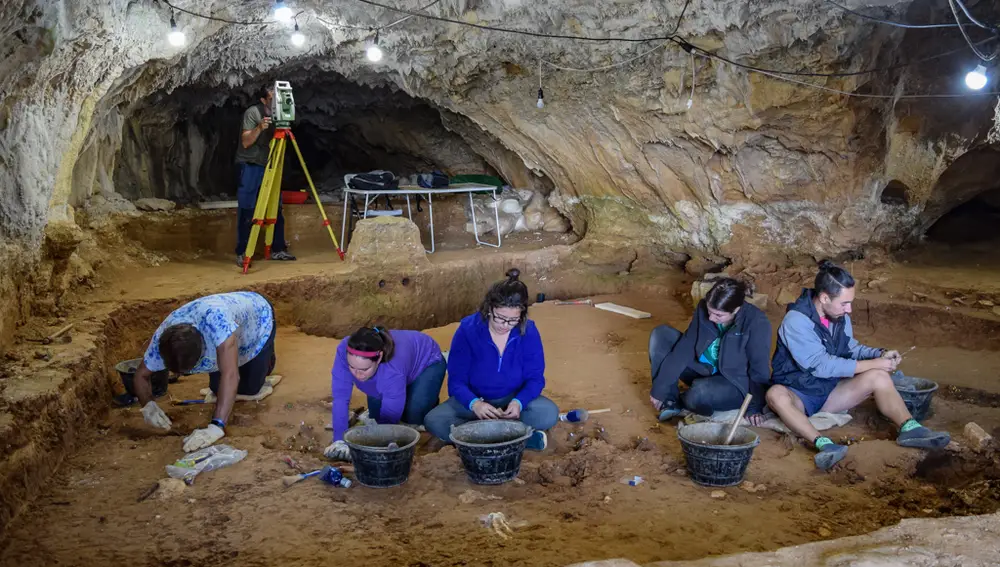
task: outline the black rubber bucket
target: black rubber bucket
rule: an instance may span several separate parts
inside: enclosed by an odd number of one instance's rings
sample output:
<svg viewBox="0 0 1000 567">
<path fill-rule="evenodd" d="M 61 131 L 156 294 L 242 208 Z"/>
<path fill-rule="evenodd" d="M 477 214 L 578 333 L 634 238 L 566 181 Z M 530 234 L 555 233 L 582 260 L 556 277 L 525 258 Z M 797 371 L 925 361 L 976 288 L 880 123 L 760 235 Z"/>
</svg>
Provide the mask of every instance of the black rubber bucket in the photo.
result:
<svg viewBox="0 0 1000 567">
<path fill-rule="evenodd" d="M 704 422 L 678 428 L 678 435 L 686 460 L 687 469 L 693 481 L 701 485 L 715 487 L 724 487 L 739 484 L 743 479 L 755 447 L 759 444 L 759 436 L 747 427 L 738 427 L 731 445 L 722 445 L 731 424 Z"/>
<path fill-rule="evenodd" d="M 356 478 L 362 485 L 374 488 L 387 488 L 403 484 L 408 478 L 416 445 L 421 435 L 417 431 L 409 427 L 393 424 L 378 424 L 350 428 L 343 437 L 350 450 Z M 394 442 L 396 447 L 390 447 Z"/>
<path fill-rule="evenodd" d="M 124 361 L 118 363 L 115 368 L 119 375 L 127 393 L 135 397 L 133 382 L 134 376 L 143 359 L 133 359 Z M 152 373 L 150 380 L 154 397 L 159 397 L 165 394 L 167 391 L 169 372 L 166 370 Z"/>
<path fill-rule="evenodd" d="M 934 393 L 939 387 L 936 382 L 922 378 L 907 376 L 897 370 L 891 375 L 895 388 L 902 398 L 908 410 L 912 414 L 913 418 L 919 421 L 924 419 L 931 414 L 931 403 Z"/>
<path fill-rule="evenodd" d="M 488 485 L 498 485 L 512 480 L 518 475 L 525 446 L 534 431 L 531 427 L 519 421 L 495 420 L 477 420 L 452 428 L 449 437 L 456 446 L 469 480 L 475 484 Z"/>
</svg>

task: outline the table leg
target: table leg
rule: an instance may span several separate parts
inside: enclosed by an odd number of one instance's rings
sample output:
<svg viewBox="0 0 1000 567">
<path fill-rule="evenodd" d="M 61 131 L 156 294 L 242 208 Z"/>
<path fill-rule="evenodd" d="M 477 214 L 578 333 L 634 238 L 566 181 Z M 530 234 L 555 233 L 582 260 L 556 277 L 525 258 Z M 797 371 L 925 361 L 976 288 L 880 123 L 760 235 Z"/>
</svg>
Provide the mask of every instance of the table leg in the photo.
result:
<svg viewBox="0 0 1000 567">
<path fill-rule="evenodd" d="M 433 216 L 433 209 L 432 194 L 428 192 L 427 196 L 428 200 L 428 209 L 430 221 L 430 228 L 431 248 L 429 253 L 435 253 L 434 221 Z"/>
<path fill-rule="evenodd" d="M 498 208 L 499 204 L 496 200 L 496 192 L 494 188 L 492 192 L 494 202 L 497 206 L 495 209 L 496 232 L 497 230 L 498 240 L 497 244 L 493 244 L 480 239 L 478 233 L 478 226 L 476 222 L 474 203 L 473 199 L 473 195 L 471 191 L 469 192 L 470 204 L 470 208 L 472 212 L 472 217 L 474 228 L 474 233 L 477 244 L 498 248 L 501 246 L 501 237 L 499 225 L 499 212 Z"/>
</svg>

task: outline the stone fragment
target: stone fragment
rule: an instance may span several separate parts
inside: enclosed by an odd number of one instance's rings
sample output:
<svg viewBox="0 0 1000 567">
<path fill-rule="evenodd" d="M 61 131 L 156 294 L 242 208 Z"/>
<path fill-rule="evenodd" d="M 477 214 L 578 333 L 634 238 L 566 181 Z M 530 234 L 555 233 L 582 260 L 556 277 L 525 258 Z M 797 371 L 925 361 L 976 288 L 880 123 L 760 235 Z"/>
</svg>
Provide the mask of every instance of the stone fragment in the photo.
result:
<svg viewBox="0 0 1000 567">
<path fill-rule="evenodd" d="M 784 288 L 779 293 L 776 300 L 777 304 L 783 306 L 792 303 L 797 299 L 799 295 L 790 289 Z"/>
<path fill-rule="evenodd" d="M 722 499 L 726 497 L 726 493 L 724 491 L 720 490 L 715 490 L 710 493 L 711 498 L 716 499 Z"/>
<path fill-rule="evenodd" d="M 421 242 L 419 229 L 413 222 L 405 218 L 380 216 L 359 221 L 351 237 L 346 259 L 351 263 L 366 266 L 411 266 L 427 264 L 426 252 Z"/>
<path fill-rule="evenodd" d="M 135 201 L 135 205 L 139 210 L 152 212 L 161 211 L 170 211 L 176 208 L 176 203 L 168 200 L 155 198 L 143 198 Z"/>
<path fill-rule="evenodd" d="M 993 442 L 993 437 L 989 434 L 980 426 L 974 422 L 968 422 L 964 429 L 964 435 L 968 440 L 973 448 L 979 450 L 987 448 Z"/>
</svg>

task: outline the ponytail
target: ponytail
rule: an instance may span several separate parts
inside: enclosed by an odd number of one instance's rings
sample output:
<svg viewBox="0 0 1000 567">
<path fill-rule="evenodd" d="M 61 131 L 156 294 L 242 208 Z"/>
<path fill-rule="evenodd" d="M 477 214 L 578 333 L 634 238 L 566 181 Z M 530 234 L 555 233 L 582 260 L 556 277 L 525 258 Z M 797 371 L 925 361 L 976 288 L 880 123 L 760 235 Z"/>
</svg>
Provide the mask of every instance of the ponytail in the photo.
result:
<svg viewBox="0 0 1000 567">
<path fill-rule="evenodd" d="M 388 362 L 394 354 L 394 342 L 390 333 L 385 327 L 377 325 L 372 327 L 361 327 L 347 339 L 348 352 L 353 350 L 352 354 L 373 360 L 378 360 L 381 354 L 381 362 Z"/>
<path fill-rule="evenodd" d="M 506 279 L 493 284 L 486 294 L 479 310 L 484 320 L 488 320 L 494 308 L 520 308 L 521 312 L 518 328 L 522 334 L 526 326 L 529 295 L 527 286 L 519 280 L 520 272 L 518 268 L 512 268 L 506 272 Z"/>
<path fill-rule="evenodd" d="M 814 283 L 814 293 L 818 295 L 820 293 L 826 293 L 830 298 L 837 298 L 844 289 L 855 287 L 855 280 L 849 272 L 827 259 L 818 262 L 819 271 L 816 276 Z"/>
</svg>

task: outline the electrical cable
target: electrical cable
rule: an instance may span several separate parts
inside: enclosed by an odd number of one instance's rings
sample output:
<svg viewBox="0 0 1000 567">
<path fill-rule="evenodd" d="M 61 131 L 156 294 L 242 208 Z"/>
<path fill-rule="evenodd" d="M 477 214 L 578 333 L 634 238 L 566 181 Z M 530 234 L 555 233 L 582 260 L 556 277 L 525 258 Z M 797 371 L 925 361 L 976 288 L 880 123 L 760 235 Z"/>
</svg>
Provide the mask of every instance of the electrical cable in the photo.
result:
<svg viewBox="0 0 1000 567">
<path fill-rule="evenodd" d="M 858 12 L 831 0 L 823 0 L 826 2 L 838 8 L 843 11 L 854 15 L 861 18 L 879 23 L 902 28 L 911 29 L 924 29 L 943 28 L 962 27 L 961 23 L 949 24 L 911 24 L 886 20 L 871 16 Z"/>
<path fill-rule="evenodd" d="M 620 67 L 646 56 L 669 45 L 668 43 L 662 43 L 654 47 L 635 56 L 616 63 L 592 68 L 587 68 L 583 69 L 564 66 L 542 59 L 539 61 L 556 69 L 575 72 L 594 72 L 608 70 L 613 68 Z"/>
<path fill-rule="evenodd" d="M 854 93 L 803 81 L 758 69 L 752 71 L 780 80 L 832 93 L 858 98 L 881 99 L 927 99 L 950 98 L 960 98 L 982 96 L 993 96 L 1000 95 L 1000 91 L 996 92 L 978 92 L 943 94 L 924 94 L 902 95 L 885 95 Z M 712 58 L 700 53 L 698 55 L 702 57 Z"/>
<path fill-rule="evenodd" d="M 994 51 L 993 55 L 990 56 L 982 54 L 973 43 L 963 27 L 959 27 L 962 35 L 969 47 L 975 54 L 980 59 L 986 63 L 995 59 L 1000 51 Z M 949 5 L 957 23 L 960 22 L 960 17 L 956 8 L 955 4 L 957 0 L 948 0 Z M 968 15 L 967 10 L 965 15 Z M 970 15 L 970 20 L 972 19 Z"/>
<path fill-rule="evenodd" d="M 984 29 L 994 30 L 996 29 L 991 27 L 984 24 L 975 18 L 961 0 L 955 0 L 968 19 L 975 25 Z"/>
<path fill-rule="evenodd" d="M 943 58 L 965 50 L 965 47 L 953 49 L 936 55 L 884 67 L 852 72 L 826 73 L 804 72 L 787 71 L 762 68 L 736 62 L 682 40 L 670 39 L 687 51 L 692 49 L 702 54 L 720 61 L 743 68 L 747 70 L 793 76 L 838 77 L 846 77 L 873 74 L 899 69 L 934 60 Z M 990 37 L 975 43 L 975 45 L 980 45 L 1000 39 L 996 37 Z"/>
<path fill-rule="evenodd" d="M 275 23 L 272 21 L 263 20 L 253 21 L 241 21 L 202 14 L 176 6 L 167 0 L 160 0 L 169 7 L 174 10 L 180 12 L 196 17 L 208 20 L 240 25 L 269 25 Z"/>
<path fill-rule="evenodd" d="M 414 17 L 413 15 L 407 15 L 389 24 L 376 28 L 379 30 L 383 30 L 396 25 Z M 422 12 L 435 5 L 439 3 L 442 0 L 433 0 L 430 3 L 418 9 L 421 13 Z"/>
<path fill-rule="evenodd" d="M 673 31 L 670 36 L 676 36 L 679 30 L 684 18 L 687 9 L 690 4 L 691 0 L 686 0 L 681 12 L 676 23 Z"/>
<path fill-rule="evenodd" d="M 605 42 L 647 43 L 653 41 L 663 41 L 673 39 L 673 36 L 658 36 L 642 38 L 634 38 L 612 37 L 601 38 L 597 37 L 561 34 L 549 34 L 541 32 L 535 32 L 524 30 L 518 30 L 474 23 L 425 14 L 380 3 L 373 0 L 355 0 L 365 4 L 416 17 L 486 30 L 552 39 L 565 39 L 582 41 Z"/>
<path fill-rule="evenodd" d="M 703 54 L 729 64 L 738 66 L 748 70 L 796 76 L 837 77 L 859 76 L 890 71 L 946 57 L 966 49 L 960 48 L 924 58 L 883 67 L 851 72 L 829 73 L 802 72 L 778 70 L 757 67 L 736 62 L 672 36 L 666 36 L 643 38 L 601 38 L 556 34 L 550 34 L 490 26 L 424 14 L 390 6 L 371 0 L 354 0 L 362 3 L 410 15 L 416 17 L 492 31 L 535 37 L 606 42 L 611 41 L 618 41 L 638 43 L 660 40 L 673 42 L 686 50 L 693 49 Z M 993 37 L 974 43 L 978 46 L 999 38 Z M 567 68 L 566 70 L 584 70 Z"/>
</svg>

